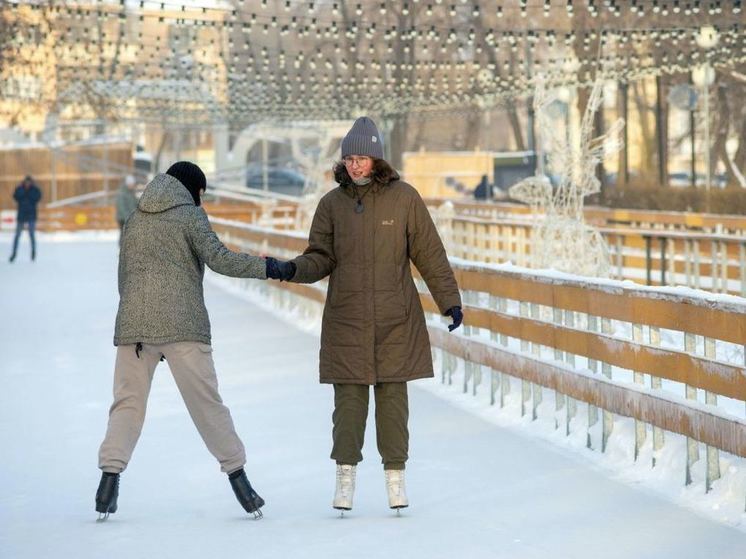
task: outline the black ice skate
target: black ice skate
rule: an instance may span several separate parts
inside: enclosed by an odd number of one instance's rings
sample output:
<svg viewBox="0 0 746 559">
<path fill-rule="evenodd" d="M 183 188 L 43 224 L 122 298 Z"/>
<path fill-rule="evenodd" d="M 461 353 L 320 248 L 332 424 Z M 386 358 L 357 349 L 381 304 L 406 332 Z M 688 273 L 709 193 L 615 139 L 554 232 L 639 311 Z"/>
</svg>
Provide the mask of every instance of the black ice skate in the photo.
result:
<svg viewBox="0 0 746 559">
<path fill-rule="evenodd" d="M 237 499 L 241 505 L 249 514 L 253 514 L 253 518 L 256 520 L 263 518 L 263 514 L 260 509 L 266 503 L 255 491 L 252 487 L 243 469 L 229 475 L 229 480 Z"/>
<path fill-rule="evenodd" d="M 109 514 L 115 513 L 117 509 L 119 478 L 119 473 L 109 473 L 103 472 L 96 495 L 96 510 L 99 514 L 98 521 L 104 521 L 108 518 Z"/>
</svg>

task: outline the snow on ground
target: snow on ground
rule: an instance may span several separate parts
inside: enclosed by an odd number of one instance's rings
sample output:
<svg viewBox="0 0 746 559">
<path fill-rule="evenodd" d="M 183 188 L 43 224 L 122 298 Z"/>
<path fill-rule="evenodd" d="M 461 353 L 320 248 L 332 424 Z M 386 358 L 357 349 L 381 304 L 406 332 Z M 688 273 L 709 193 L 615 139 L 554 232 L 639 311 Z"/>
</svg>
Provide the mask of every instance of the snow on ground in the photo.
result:
<svg viewBox="0 0 746 559">
<path fill-rule="evenodd" d="M 606 558 L 743 558 L 746 541 L 744 532 L 699 516 L 645 489 L 615 480 L 582 457 L 531 435 L 531 431 L 505 428 L 432 392 L 440 389 L 439 379 L 411 384 L 411 453 L 407 481 L 412 506 L 399 519 L 388 510 L 373 428 L 369 428 L 353 511 L 343 520 L 330 508 L 335 468 L 329 459 L 332 388 L 317 384 L 318 336 L 290 324 L 279 314 L 208 282 L 206 292 L 221 390 L 249 453 L 248 476 L 268 502 L 263 521 L 251 521 L 235 501 L 224 475 L 198 438 L 165 364 L 157 370 L 143 434 L 130 466 L 122 477 L 119 510 L 107 523 L 95 523 L 94 496 L 99 477 L 95 461 L 110 405 L 114 349 L 111 344 L 116 304 L 116 242 L 107 236 L 60 243 L 41 237 L 38 262 L 30 264 L 25 243 L 15 265 L 0 260 L 0 343 L 2 347 L 0 414 L 0 558 L 260 557 L 405 557 Z M 9 236 L 0 236 L 0 257 L 9 252 Z"/>
</svg>

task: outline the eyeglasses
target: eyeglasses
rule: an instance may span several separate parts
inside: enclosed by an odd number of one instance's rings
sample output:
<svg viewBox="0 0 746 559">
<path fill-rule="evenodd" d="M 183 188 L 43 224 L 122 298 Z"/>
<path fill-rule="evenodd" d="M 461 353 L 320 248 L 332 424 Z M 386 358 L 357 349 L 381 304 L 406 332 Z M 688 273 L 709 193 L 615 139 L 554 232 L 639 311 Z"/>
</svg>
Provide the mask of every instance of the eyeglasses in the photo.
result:
<svg viewBox="0 0 746 559">
<path fill-rule="evenodd" d="M 355 166 L 361 166 L 371 161 L 371 158 L 366 156 L 358 157 L 354 157 L 348 156 L 343 158 L 344 165 L 352 167 Z"/>
</svg>

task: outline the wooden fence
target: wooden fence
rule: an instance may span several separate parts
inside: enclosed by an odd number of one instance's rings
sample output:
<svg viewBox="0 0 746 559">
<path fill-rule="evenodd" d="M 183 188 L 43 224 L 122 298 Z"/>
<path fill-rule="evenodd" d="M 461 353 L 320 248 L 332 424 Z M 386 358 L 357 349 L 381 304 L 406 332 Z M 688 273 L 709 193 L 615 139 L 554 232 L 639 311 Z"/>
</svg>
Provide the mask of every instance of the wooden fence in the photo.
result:
<svg viewBox="0 0 746 559">
<path fill-rule="evenodd" d="M 648 285 L 676 285 L 746 296 L 746 235 L 721 235 L 672 230 L 597 227 L 609 248 L 612 278 L 625 279 Z M 467 217 L 455 215 L 445 206 L 432 211 L 449 253 L 460 258 L 489 263 L 512 262 L 518 265 L 531 267 L 534 223 L 522 220 L 494 220 L 478 217 Z"/>
<path fill-rule="evenodd" d="M 37 230 L 47 232 L 93 230 L 115 230 L 119 227 L 116 221 L 114 206 L 83 203 L 68 206 L 44 207 L 39 210 L 38 215 Z M 280 230 L 292 228 L 295 224 L 296 212 L 296 207 L 287 204 L 271 205 L 263 205 L 256 203 L 245 202 L 237 203 L 226 202 L 216 203 L 204 203 L 205 209 L 211 217 L 252 224 L 258 224 Z M 5 229 L 13 229 L 8 224 Z"/>
<path fill-rule="evenodd" d="M 648 285 L 681 286 L 746 296 L 746 235 L 705 234 L 694 231 L 598 227 L 609 248 L 612 278 L 629 280 Z M 431 209 L 443 239 L 451 256 L 479 262 L 494 263 L 511 262 L 520 266 L 532 267 L 533 224 L 530 220 L 501 219 L 456 215 L 447 205 Z M 297 204 L 271 200 L 249 201 L 241 199 L 219 198 L 203 205 L 210 216 L 284 230 L 296 229 L 299 223 L 300 211 Z M 45 231 L 117 228 L 111 207 L 81 204 L 69 206 L 66 210 L 45 208 L 40 211 L 39 229 Z"/>
<path fill-rule="evenodd" d="M 114 142 L 97 144 L 71 145 L 55 149 L 45 146 L 25 147 L 0 149 L 0 209 L 15 209 L 15 202 L 12 197 L 14 189 L 26 175 L 31 175 L 36 183 L 42 189 L 43 202 L 46 203 L 105 189 L 116 191 L 125 176 L 133 171 L 133 149 L 130 143 Z"/>
<path fill-rule="evenodd" d="M 730 215 L 687 212 L 674 212 L 626 209 L 613 209 L 595 206 L 585 206 L 584 215 L 587 222 L 595 226 L 610 227 L 621 227 L 634 229 L 651 230 L 688 231 L 706 233 L 746 235 L 746 215 Z M 494 221 L 521 219 L 531 219 L 531 210 L 528 206 L 512 203 L 449 200 L 457 217 L 474 217 Z M 428 207 L 435 208 L 442 206 L 447 200 L 431 198 L 426 200 Z"/>
<path fill-rule="evenodd" d="M 744 355 L 746 340 L 746 299 L 656 288 L 634 287 L 627 283 L 539 273 L 509 266 L 492 266 L 452 260 L 465 305 L 465 324 L 462 333 L 450 334 L 437 315 L 437 308 L 420 278 L 416 279 L 428 320 L 431 342 L 439 353 L 442 381 L 451 385 L 459 374 L 463 390 L 486 398 L 490 405 L 503 407 L 512 387 L 518 382 L 522 414 L 551 414 L 568 435 L 579 425 L 586 430 L 588 448 L 604 451 L 613 435 L 615 418 L 622 416 L 634 419 L 634 455 L 636 460 L 646 441 L 652 445 L 652 467 L 666 443 L 668 431 L 686 437 L 686 459 L 682 479 L 687 485 L 693 481 L 693 466 L 704 452 L 706 489 L 720 477 L 720 451 L 746 458 L 746 373 Z M 305 234 L 272 232 L 215 218 L 212 223 L 221 238 L 237 250 L 288 258 L 301 252 L 306 246 Z M 259 289 L 280 293 L 278 303 L 298 308 L 307 302 L 324 303 L 325 281 L 314 285 L 266 282 Z M 554 405 L 542 404 L 546 393 L 554 393 Z M 585 406 L 584 421 L 579 421 L 579 402 Z"/>
</svg>

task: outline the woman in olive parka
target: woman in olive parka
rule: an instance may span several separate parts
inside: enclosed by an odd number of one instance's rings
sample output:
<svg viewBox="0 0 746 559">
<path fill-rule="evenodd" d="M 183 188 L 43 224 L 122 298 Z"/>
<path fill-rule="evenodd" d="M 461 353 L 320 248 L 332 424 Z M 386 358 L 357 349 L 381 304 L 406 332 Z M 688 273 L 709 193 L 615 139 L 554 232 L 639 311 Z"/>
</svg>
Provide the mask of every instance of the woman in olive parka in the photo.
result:
<svg viewBox="0 0 746 559">
<path fill-rule="evenodd" d="M 407 381 L 434 376 L 430 344 L 420 299 L 411 274 L 410 261 L 418 268 L 442 314 L 453 317 L 452 330 L 462 322 L 461 301 L 458 288 L 443 245 L 424 202 L 413 187 L 402 180 L 384 159 L 381 138 L 373 120 L 361 116 L 340 144 L 342 161 L 335 165 L 334 174 L 338 186 L 320 200 L 311 226 L 308 249 L 289 263 L 276 262 L 287 271 L 286 278 L 299 283 L 313 283 L 329 276 L 327 298 L 323 314 L 320 355 L 320 381 L 334 385 L 333 446 L 331 457 L 337 464 L 337 484 L 333 507 L 344 511 L 352 508 L 356 464 L 360 462 L 371 385 L 375 394 L 377 443 L 383 462 L 390 507 L 396 509 L 408 506 L 404 483 L 404 470 L 408 455 L 408 410 Z"/>
</svg>

